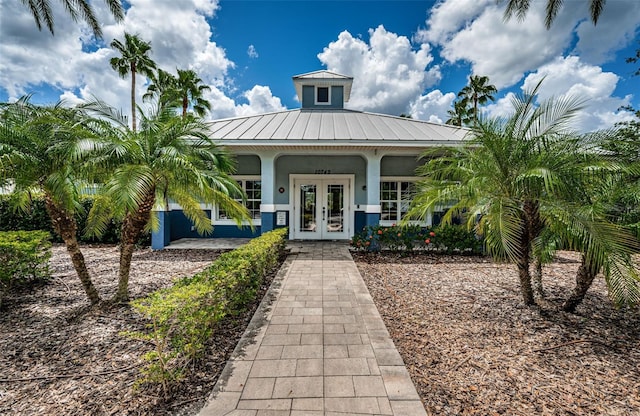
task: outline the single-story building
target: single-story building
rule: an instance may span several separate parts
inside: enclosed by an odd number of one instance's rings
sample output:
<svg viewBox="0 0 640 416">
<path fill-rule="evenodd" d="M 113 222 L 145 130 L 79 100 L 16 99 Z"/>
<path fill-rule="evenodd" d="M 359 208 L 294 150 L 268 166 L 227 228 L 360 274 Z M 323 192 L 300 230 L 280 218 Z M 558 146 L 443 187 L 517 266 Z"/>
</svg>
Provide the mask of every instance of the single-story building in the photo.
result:
<svg viewBox="0 0 640 416">
<path fill-rule="evenodd" d="M 415 168 L 420 164 L 417 158 L 427 147 L 460 144 L 469 130 L 463 128 L 400 117 L 344 109 L 344 103 L 349 101 L 353 81 L 351 77 L 323 70 L 294 76 L 293 81 L 301 105 L 299 109 L 214 121 L 211 126 L 211 138 L 234 154 L 237 159 L 236 179 L 247 194 L 246 205 L 253 219 L 254 231 L 247 227 L 240 228 L 221 210 L 211 205 L 203 205 L 214 226 L 213 234 L 204 238 L 252 237 L 279 227 L 289 227 L 289 238 L 304 240 L 347 240 L 366 225 L 390 225 L 400 220 L 407 209 L 406 196 L 411 192 L 411 184 L 416 181 Z M 168 211 L 159 212 L 161 227 L 152 235 L 152 247 L 159 250 L 175 239 L 200 237 L 179 206 L 170 204 Z M 431 217 L 425 222 L 430 225 Z"/>
</svg>

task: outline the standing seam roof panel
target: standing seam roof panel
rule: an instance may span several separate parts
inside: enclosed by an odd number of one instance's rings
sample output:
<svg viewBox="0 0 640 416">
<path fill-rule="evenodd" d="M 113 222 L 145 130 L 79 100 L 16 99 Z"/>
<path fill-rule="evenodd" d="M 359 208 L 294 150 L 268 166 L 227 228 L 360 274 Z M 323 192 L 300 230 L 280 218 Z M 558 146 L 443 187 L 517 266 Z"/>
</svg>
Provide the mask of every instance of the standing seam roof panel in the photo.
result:
<svg viewBox="0 0 640 416">
<path fill-rule="evenodd" d="M 371 121 L 374 126 L 381 136 L 383 138 L 396 140 L 399 138 L 398 134 L 385 123 L 385 117 L 373 117 L 367 114 L 367 119 Z"/>
<path fill-rule="evenodd" d="M 217 135 L 218 132 L 232 122 L 232 120 L 227 120 L 225 121 L 217 121 L 210 124 L 210 128 L 212 135 Z"/>
<path fill-rule="evenodd" d="M 345 114 L 341 112 L 334 115 L 335 124 L 334 122 L 334 131 L 335 139 L 340 140 L 351 140 L 352 136 L 350 135 L 348 126 L 346 120 Z"/>
<path fill-rule="evenodd" d="M 256 139 L 267 125 L 272 118 L 272 115 L 264 115 L 258 119 L 253 125 L 244 132 L 243 137 L 247 137 Z"/>
<path fill-rule="evenodd" d="M 274 133 L 282 123 L 285 118 L 286 118 L 288 113 L 279 112 L 281 113 L 277 113 L 269 115 L 267 119 L 267 123 L 265 126 L 256 137 L 256 139 L 271 139 Z"/>
<path fill-rule="evenodd" d="M 291 133 L 293 128 L 297 123 L 297 121 L 300 116 L 300 111 L 292 111 L 287 113 L 285 118 L 275 131 L 272 135 L 271 139 L 278 139 L 283 140 L 293 136 Z"/>
<path fill-rule="evenodd" d="M 364 130 L 357 117 L 347 117 L 347 114 L 344 114 L 345 119 L 347 128 L 350 133 L 350 139 L 353 140 L 366 139 Z"/>
<path fill-rule="evenodd" d="M 321 116 L 319 138 L 321 140 L 336 140 L 335 129 L 335 116 L 338 114 L 326 112 L 322 112 Z"/>
<path fill-rule="evenodd" d="M 413 140 L 422 140 L 431 138 L 429 136 L 425 137 L 425 132 L 422 125 L 418 126 L 412 122 L 409 122 L 404 125 L 404 128 L 408 131 L 410 135 Z"/>
<path fill-rule="evenodd" d="M 310 114 L 309 121 L 307 124 L 306 129 L 303 135 L 303 140 L 307 140 L 311 139 L 316 140 L 319 138 L 320 129 L 321 125 L 321 115 L 316 111 L 312 111 Z"/>
<path fill-rule="evenodd" d="M 387 127 L 393 131 L 396 138 L 397 139 L 412 140 L 416 138 L 406 130 L 396 119 L 390 118 L 385 118 L 380 120 L 380 122 L 385 124 Z"/>
<path fill-rule="evenodd" d="M 303 138 L 304 135 L 307 128 L 307 124 L 309 123 L 310 113 L 300 111 L 296 121 L 293 126 L 289 134 L 286 138 Z"/>
<path fill-rule="evenodd" d="M 357 117 L 357 119 L 361 125 L 364 132 L 364 138 L 372 139 L 377 140 L 384 139 L 384 138 L 377 129 L 375 125 L 366 117 Z"/>
</svg>

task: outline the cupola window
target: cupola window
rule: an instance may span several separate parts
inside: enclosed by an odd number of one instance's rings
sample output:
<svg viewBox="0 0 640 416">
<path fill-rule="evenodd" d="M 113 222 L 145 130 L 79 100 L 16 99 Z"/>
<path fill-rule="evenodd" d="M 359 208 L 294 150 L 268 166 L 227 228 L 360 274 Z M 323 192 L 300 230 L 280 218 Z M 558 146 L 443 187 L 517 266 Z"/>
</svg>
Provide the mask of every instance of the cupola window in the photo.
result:
<svg viewBox="0 0 640 416">
<path fill-rule="evenodd" d="M 316 104 L 330 104 L 330 88 L 328 87 L 316 87 Z"/>
</svg>

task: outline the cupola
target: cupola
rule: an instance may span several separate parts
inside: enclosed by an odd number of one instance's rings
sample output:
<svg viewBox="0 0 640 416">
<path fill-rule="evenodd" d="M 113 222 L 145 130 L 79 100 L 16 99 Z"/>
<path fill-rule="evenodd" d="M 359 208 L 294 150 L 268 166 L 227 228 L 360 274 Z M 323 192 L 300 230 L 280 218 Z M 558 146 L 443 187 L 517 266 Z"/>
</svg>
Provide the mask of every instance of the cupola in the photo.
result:
<svg viewBox="0 0 640 416">
<path fill-rule="evenodd" d="M 292 77 L 298 98 L 301 103 L 302 109 L 339 109 L 344 108 L 344 103 L 349 101 L 353 79 L 354 78 L 326 70 L 321 70 L 299 75 Z"/>
</svg>

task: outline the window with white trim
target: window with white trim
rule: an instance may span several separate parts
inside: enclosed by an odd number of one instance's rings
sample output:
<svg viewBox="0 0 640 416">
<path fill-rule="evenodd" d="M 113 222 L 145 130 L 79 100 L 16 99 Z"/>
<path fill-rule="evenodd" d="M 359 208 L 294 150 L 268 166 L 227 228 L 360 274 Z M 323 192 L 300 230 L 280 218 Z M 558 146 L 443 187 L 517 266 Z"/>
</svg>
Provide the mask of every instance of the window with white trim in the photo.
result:
<svg viewBox="0 0 640 416">
<path fill-rule="evenodd" d="M 330 87 L 324 87 L 316 86 L 315 103 L 316 104 L 323 104 L 327 105 L 331 103 L 331 91 Z"/>
<path fill-rule="evenodd" d="M 243 203 L 249 212 L 254 224 L 261 219 L 260 207 L 261 201 L 261 181 L 259 176 L 253 177 L 235 177 L 236 180 L 239 186 L 245 192 L 247 197 L 246 201 L 242 201 L 242 199 L 236 199 L 239 203 Z M 217 217 L 218 220 L 231 220 L 222 208 L 218 208 Z"/>
<path fill-rule="evenodd" d="M 410 203 L 410 199 L 415 187 L 414 181 L 402 180 L 383 180 L 380 184 L 381 222 L 390 222 L 392 223 L 400 221 L 408 211 Z"/>
</svg>

